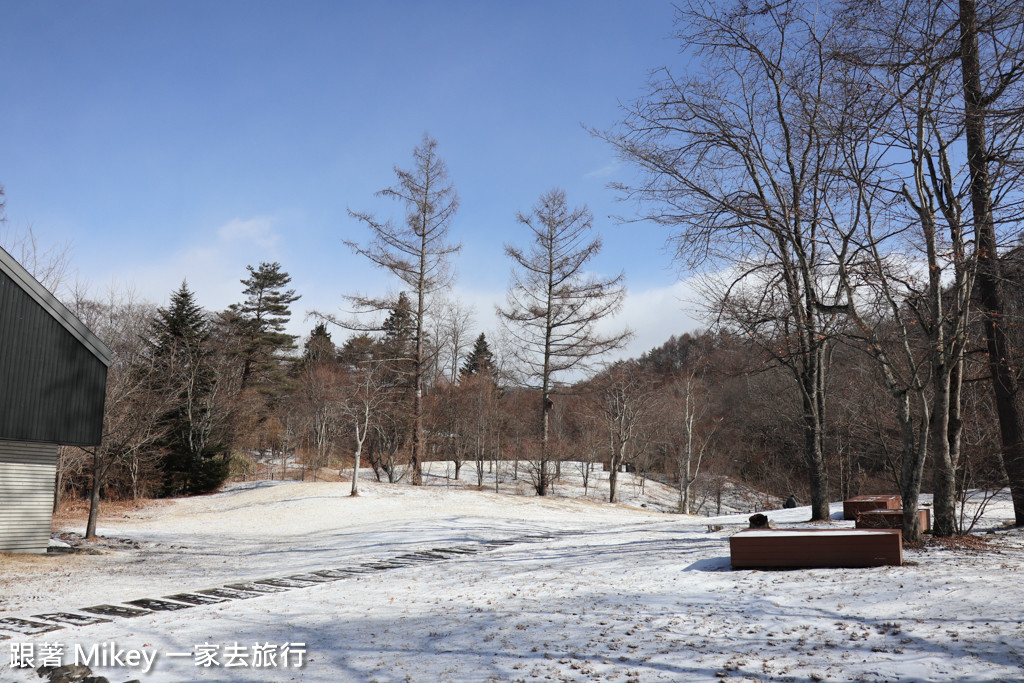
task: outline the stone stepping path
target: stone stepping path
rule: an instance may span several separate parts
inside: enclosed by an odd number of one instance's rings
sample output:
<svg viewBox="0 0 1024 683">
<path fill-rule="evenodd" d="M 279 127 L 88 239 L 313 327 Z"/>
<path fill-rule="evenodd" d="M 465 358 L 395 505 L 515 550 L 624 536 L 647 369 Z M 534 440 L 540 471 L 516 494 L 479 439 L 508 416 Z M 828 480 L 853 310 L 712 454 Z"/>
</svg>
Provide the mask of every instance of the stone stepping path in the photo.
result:
<svg viewBox="0 0 1024 683">
<path fill-rule="evenodd" d="M 547 534 L 532 534 L 506 539 L 483 541 L 475 544 L 443 547 L 409 553 L 382 560 L 367 562 L 356 566 L 327 569 L 298 574 L 233 583 L 218 587 L 154 598 L 147 598 L 127 601 L 122 604 L 104 604 L 79 608 L 74 611 L 37 614 L 28 618 L 8 617 L 0 618 L 0 641 L 12 638 L 4 632 L 25 636 L 35 636 L 58 630 L 68 626 L 87 626 L 100 623 L 108 623 L 116 619 L 128 619 L 160 612 L 171 612 L 199 606 L 260 597 L 265 595 L 306 588 L 355 576 L 453 559 L 511 545 L 551 540 L 573 532 L 558 532 Z"/>
</svg>

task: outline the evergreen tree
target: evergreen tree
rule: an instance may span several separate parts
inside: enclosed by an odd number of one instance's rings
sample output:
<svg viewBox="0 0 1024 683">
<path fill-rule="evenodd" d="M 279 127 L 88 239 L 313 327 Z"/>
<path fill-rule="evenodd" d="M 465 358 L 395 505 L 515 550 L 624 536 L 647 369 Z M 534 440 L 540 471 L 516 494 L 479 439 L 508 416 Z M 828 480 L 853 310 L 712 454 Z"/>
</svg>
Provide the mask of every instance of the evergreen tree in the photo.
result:
<svg viewBox="0 0 1024 683">
<path fill-rule="evenodd" d="M 246 287 L 243 291 L 247 298 L 242 304 L 232 304 L 229 308 L 229 316 L 241 339 L 242 370 L 241 379 L 243 388 L 258 379 L 273 376 L 277 366 L 278 354 L 295 348 L 295 336 L 283 332 L 291 316 L 290 305 L 301 297 L 292 289 L 284 289 L 292 281 L 290 276 L 281 270 L 280 264 L 262 262 L 258 269 L 247 266 L 250 276 L 240 281 Z"/>
<path fill-rule="evenodd" d="M 315 365 L 322 365 L 335 362 L 337 358 L 336 350 L 330 334 L 327 330 L 325 323 L 321 322 L 314 328 L 305 344 L 303 360 L 306 364 Z"/>
<path fill-rule="evenodd" d="M 416 327 L 410 301 L 403 291 L 380 329 L 385 333 L 380 345 L 381 359 L 387 361 L 395 376 L 406 376 L 412 373 L 416 350 L 415 338 L 416 334 Z"/>
<path fill-rule="evenodd" d="M 369 334 L 364 332 L 350 336 L 338 351 L 338 360 L 341 365 L 350 370 L 358 369 L 362 365 L 378 359 L 381 353 L 379 342 Z"/>
<path fill-rule="evenodd" d="M 225 453 L 226 449 L 215 426 L 222 420 L 220 407 L 215 405 L 216 389 L 219 378 L 214 366 L 210 324 L 207 316 L 184 281 L 180 289 L 172 294 L 169 307 L 159 310 L 151 328 L 154 365 L 172 406 L 162 417 L 168 433 L 162 444 L 164 451 L 162 494 L 169 495 L 202 493 L 215 489 L 227 476 L 227 460 L 216 457 Z"/>
<path fill-rule="evenodd" d="M 464 378 L 479 374 L 493 376 L 496 370 L 493 355 L 486 340 L 484 333 L 481 333 L 476 340 L 473 348 L 466 360 L 460 369 L 460 375 Z"/>
<path fill-rule="evenodd" d="M 163 357 L 188 353 L 191 350 L 198 350 L 210 337 L 209 323 L 202 309 L 198 304 L 186 281 L 183 281 L 181 287 L 171 295 L 170 304 L 166 309 L 158 309 L 157 317 L 152 326 L 153 337 L 156 356 Z"/>
</svg>

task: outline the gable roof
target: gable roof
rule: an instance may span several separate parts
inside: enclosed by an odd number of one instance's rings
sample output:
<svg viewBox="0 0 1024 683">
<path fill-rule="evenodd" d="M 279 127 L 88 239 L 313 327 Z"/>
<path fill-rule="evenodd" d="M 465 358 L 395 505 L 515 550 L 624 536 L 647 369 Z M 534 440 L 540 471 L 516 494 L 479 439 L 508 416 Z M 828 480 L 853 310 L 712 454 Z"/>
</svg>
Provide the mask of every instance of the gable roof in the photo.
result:
<svg viewBox="0 0 1024 683">
<path fill-rule="evenodd" d="M 0 246 L 0 269 L 18 285 L 41 307 L 46 311 L 70 333 L 109 368 L 112 360 L 112 351 L 63 304 L 4 249 Z"/>
</svg>

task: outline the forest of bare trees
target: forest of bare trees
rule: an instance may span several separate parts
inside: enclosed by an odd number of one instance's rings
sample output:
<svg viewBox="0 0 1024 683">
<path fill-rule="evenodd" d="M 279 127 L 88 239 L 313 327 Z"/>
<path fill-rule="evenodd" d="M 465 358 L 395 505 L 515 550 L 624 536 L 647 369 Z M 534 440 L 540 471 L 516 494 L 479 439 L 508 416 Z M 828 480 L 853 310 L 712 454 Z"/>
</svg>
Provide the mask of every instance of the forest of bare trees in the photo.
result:
<svg viewBox="0 0 1024 683">
<path fill-rule="evenodd" d="M 934 532 L 947 536 L 956 532 L 957 475 L 964 455 L 965 387 L 990 376 L 998 420 L 1002 466 L 1015 501 L 1022 501 L 1024 441 L 1016 362 L 1008 330 L 1015 325 L 1005 300 L 1000 254 L 1008 251 L 1018 233 L 1024 62 L 1024 11 L 1018 3 L 1001 0 L 803 3 L 716 3 L 691 0 L 678 8 L 678 39 L 700 68 L 681 75 L 668 66 L 654 74 L 648 94 L 630 105 L 619 128 L 600 134 L 641 171 L 640 181 L 619 185 L 620 192 L 644 206 L 646 218 L 665 226 L 680 263 L 704 274 L 706 305 L 718 328 L 738 334 L 791 375 L 800 402 L 801 438 L 814 519 L 826 519 L 831 497 L 827 442 L 840 346 L 869 358 L 872 368 L 862 379 L 883 384 L 898 426 L 888 446 L 894 480 L 904 499 L 904 536 L 920 539 L 917 505 L 928 469 L 934 498 Z M 986 341 L 983 361 L 972 334 L 983 324 Z M 1017 523 L 1024 523 L 1024 505 L 1016 502 Z"/>
</svg>

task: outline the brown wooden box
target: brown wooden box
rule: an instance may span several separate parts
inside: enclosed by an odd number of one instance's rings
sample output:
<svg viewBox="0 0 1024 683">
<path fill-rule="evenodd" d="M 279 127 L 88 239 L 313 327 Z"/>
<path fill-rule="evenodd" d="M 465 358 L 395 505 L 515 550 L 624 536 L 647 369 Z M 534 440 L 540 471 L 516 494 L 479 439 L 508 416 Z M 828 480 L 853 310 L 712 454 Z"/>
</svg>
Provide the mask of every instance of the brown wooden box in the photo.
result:
<svg viewBox="0 0 1024 683">
<path fill-rule="evenodd" d="M 899 529 L 817 529 L 813 530 L 795 529 L 760 529 L 739 531 L 729 539 L 732 568 L 867 567 L 902 564 L 902 535 Z"/>
<path fill-rule="evenodd" d="M 844 519 L 851 520 L 856 520 L 858 513 L 880 509 L 897 510 L 902 508 L 902 503 L 900 495 L 866 495 L 862 496 L 857 496 L 844 501 L 843 505 L 844 515 Z"/>
<path fill-rule="evenodd" d="M 859 513 L 856 520 L 856 529 L 898 529 L 902 527 L 903 519 L 903 509 L 896 510 L 872 510 Z M 924 508 L 918 510 L 922 530 L 930 529 L 930 509 Z"/>
</svg>

